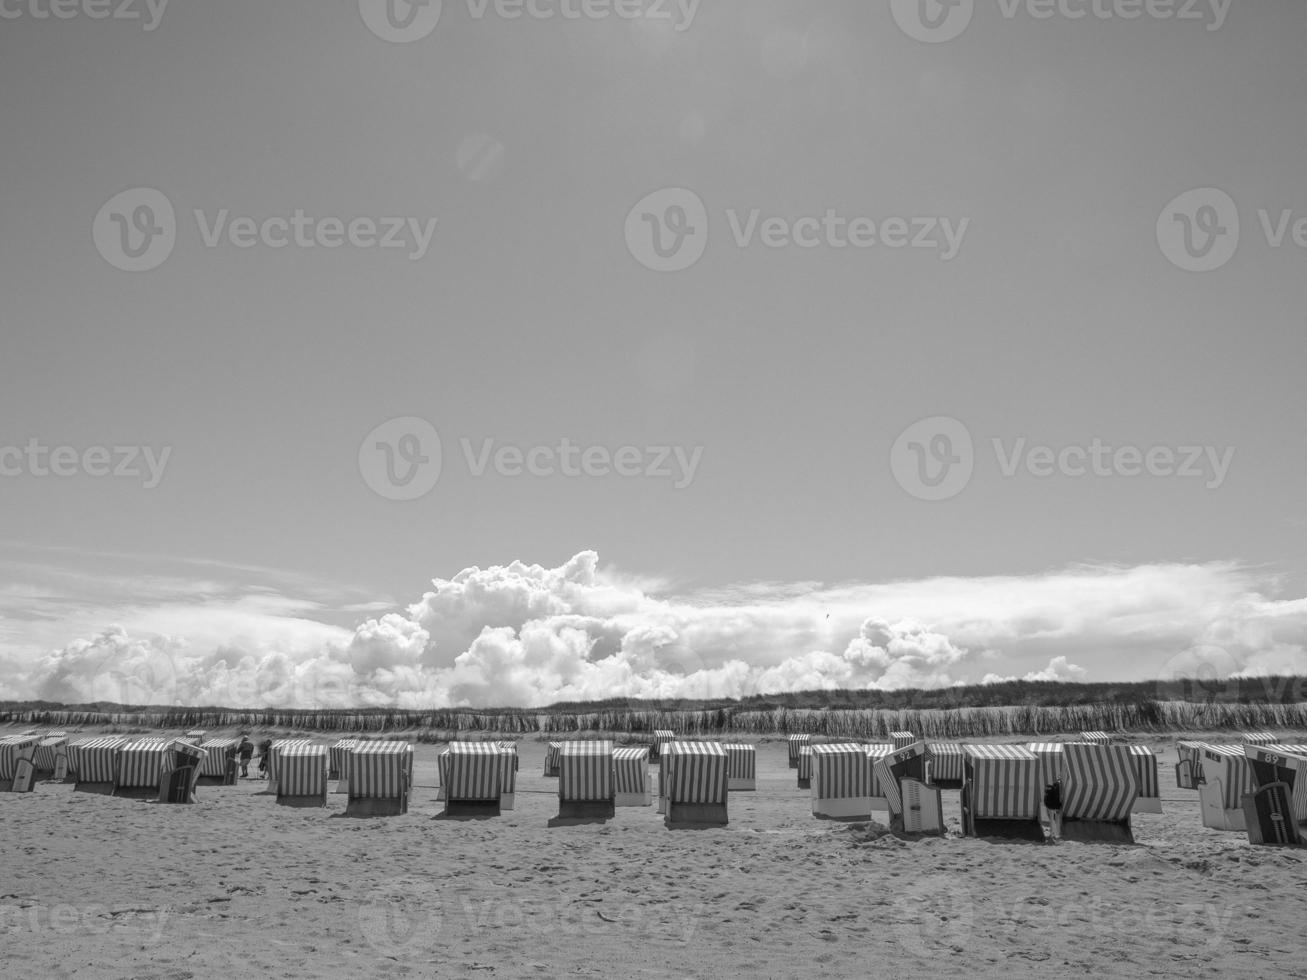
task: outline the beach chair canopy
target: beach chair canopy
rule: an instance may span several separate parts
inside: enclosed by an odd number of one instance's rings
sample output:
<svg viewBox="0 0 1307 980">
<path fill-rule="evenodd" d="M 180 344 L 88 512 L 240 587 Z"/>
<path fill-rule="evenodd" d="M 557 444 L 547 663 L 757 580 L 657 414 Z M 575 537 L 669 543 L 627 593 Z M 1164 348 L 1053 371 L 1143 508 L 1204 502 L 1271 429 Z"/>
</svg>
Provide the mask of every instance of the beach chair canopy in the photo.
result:
<svg viewBox="0 0 1307 980">
<path fill-rule="evenodd" d="M 816 798 L 822 800 L 845 799 L 858 799 L 872 796 L 872 762 L 863 746 L 852 743 L 812 745 L 809 750 L 811 759 L 813 784 Z"/>
<path fill-rule="evenodd" d="M 1063 819 L 1099 821 L 1121 821 L 1129 818 L 1139 793 L 1139 783 L 1130 747 L 1121 745 L 1082 743 L 1067 743 L 1064 747 L 1062 778 Z"/>
<path fill-rule="evenodd" d="M 727 797 L 727 753 L 722 746 L 714 743 L 681 741 L 668 744 L 663 770 L 666 777 L 666 797 L 670 803 L 689 804 L 725 804 Z"/>
</svg>

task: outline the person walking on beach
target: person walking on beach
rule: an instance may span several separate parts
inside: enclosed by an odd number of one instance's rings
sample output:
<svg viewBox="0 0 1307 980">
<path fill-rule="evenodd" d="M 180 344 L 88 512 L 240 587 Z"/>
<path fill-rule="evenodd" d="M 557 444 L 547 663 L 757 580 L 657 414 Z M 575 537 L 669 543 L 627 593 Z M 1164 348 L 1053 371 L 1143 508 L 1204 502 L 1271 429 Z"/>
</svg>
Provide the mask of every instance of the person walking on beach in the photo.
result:
<svg viewBox="0 0 1307 980">
<path fill-rule="evenodd" d="M 249 778 L 248 767 L 253 757 L 254 749 L 253 743 L 249 740 L 248 736 L 242 736 L 239 750 L 241 769 L 241 776 L 244 778 Z"/>
</svg>

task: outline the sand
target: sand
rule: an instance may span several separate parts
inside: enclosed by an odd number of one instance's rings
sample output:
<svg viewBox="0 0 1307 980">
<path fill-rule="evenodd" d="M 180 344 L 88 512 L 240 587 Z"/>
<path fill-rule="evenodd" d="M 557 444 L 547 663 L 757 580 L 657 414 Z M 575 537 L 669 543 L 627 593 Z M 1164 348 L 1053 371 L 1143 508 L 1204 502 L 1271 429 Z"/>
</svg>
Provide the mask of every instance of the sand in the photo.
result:
<svg viewBox="0 0 1307 980">
<path fill-rule="evenodd" d="M 850 825 L 813 818 L 807 791 L 798 791 L 780 739 L 759 743 L 757 792 L 732 794 L 728 828 L 669 832 L 653 808 L 621 809 L 607 824 L 549 828 L 557 813 L 556 780 L 542 778 L 543 741 L 522 740 L 516 809 L 492 820 L 444 821 L 436 795 L 436 745 L 418 745 L 413 800 L 405 817 L 345 819 L 343 795 L 331 795 L 327 810 L 278 807 L 259 779 L 231 787 L 200 787 L 197 805 L 169 806 L 81 793 L 47 782 L 28 795 L 0 794 L 0 930 L 4 977 L 149 978 L 343 977 L 837 977 L 1166 977 L 1307 975 L 1307 851 L 1251 847 L 1244 835 L 1202 828 L 1195 793 L 1175 787 L 1173 741 L 1152 744 L 1162 753 L 1163 814 L 1134 817 L 1137 846 L 1002 843 L 961 838 L 957 792 L 945 792 L 946 838 L 898 839 L 875 824 Z"/>
</svg>

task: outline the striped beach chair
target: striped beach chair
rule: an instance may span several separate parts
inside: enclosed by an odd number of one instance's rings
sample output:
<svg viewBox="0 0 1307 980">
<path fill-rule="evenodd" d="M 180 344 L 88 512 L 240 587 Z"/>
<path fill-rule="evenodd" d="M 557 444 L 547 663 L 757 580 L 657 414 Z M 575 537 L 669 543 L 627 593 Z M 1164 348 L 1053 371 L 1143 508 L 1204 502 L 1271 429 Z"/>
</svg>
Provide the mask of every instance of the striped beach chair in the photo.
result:
<svg viewBox="0 0 1307 980">
<path fill-rule="evenodd" d="M 33 733 L 0 737 L 0 792 L 12 792 L 23 793 L 31 791 L 35 778 L 35 766 L 34 759 L 39 739 Z"/>
<path fill-rule="evenodd" d="M 1241 746 L 1209 745 L 1203 749 L 1201 768 L 1202 782 L 1199 788 L 1199 796 L 1203 825 L 1214 830 L 1245 832 L 1247 828 L 1242 798 L 1255 792 L 1257 787 L 1252 768 Z"/>
<path fill-rule="evenodd" d="M 707 825 L 725 826 L 728 822 L 728 802 L 727 752 L 716 742 L 672 742 L 666 747 L 664 773 L 666 806 L 665 825 L 670 828 L 692 825 Z"/>
<path fill-rule="evenodd" d="M 1135 769 L 1139 793 L 1135 801 L 1132 812 L 1161 814 L 1162 810 L 1157 756 L 1147 746 L 1133 745 L 1128 746 Z"/>
<path fill-rule="evenodd" d="M 1099 731 L 1087 731 L 1080 733 L 1079 742 L 1083 743 L 1101 745 L 1108 745 L 1112 743 L 1112 739 L 1107 733 Z"/>
<path fill-rule="evenodd" d="M 68 752 L 69 769 L 74 785 L 74 792 L 91 792 L 107 795 L 112 793 L 115 780 L 117 751 L 129 741 L 121 736 L 99 736 L 76 740 L 69 745 Z"/>
<path fill-rule="evenodd" d="M 198 746 L 203 746 L 207 735 L 207 730 L 197 730 L 186 731 L 182 739 L 189 743 Z"/>
<path fill-rule="evenodd" d="M 36 779 L 54 779 L 60 781 L 65 780 L 67 773 L 67 747 L 69 740 L 67 733 L 63 731 L 51 731 L 41 735 L 35 749 L 33 761 Z"/>
<path fill-rule="evenodd" d="M 1275 744 L 1279 741 L 1277 737 L 1269 732 L 1246 732 L 1241 734 L 1240 740 L 1242 745 L 1271 745 Z"/>
<path fill-rule="evenodd" d="M 649 806 L 651 801 L 650 783 L 648 776 L 648 766 L 649 748 L 644 746 L 637 747 L 618 747 L 614 749 L 613 756 L 615 795 L 614 806 L 619 807 L 630 807 Z"/>
<path fill-rule="evenodd" d="M 489 742 L 452 742 L 443 756 L 442 782 L 445 789 L 445 816 L 499 816 L 502 810 L 501 801 L 505 781 L 504 768 L 512 765 L 511 760 L 497 744 Z"/>
<path fill-rule="evenodd" d="M 502 782 L 500 800 L 501 811 L 511 811 L 515 809 L 515 793 L 516 779 L 520 762 L 517 750 L 516 743 L 500 741 L 497 744 L 505 759 L 502 771 Z"/>
<path fill-rule="evenodd" d="M 728 759 L 728 791 L 756 791 L 756 746 L 745 744 L 724 744 Z"/>
<path fill-rule="evenodd" d="M 959 743 L 949 743 L 933 742 L 928 744 L 929 783 L 947 789 L 960 789 L 963 781 L 964 755 L 964 746 Z"/>
<path fill-rule="evenodd" d="M 893 746 L 889 743 L 870 743 L 862 746 L 864 751 L 868 758 L 868 764 L 871 774 L 871 805 L 873 810 L 886 810 L 888 806 L 888 800 L 885 792 L 880 783 L 875 767 L 877 761 L 893 752 Z"/>
<path fill-rule="evenodd" d="M 798 761 L 796 769 L 796 781 L 798 789 L 810 789 L 812 772 L 812 750 L 814 746 L 808 743 L 798 745 Z"/>
<path fill-rule="evenodd" d="M 175 739 L 168 743 L 163 757 L 156 801 L 160 803 L 181 804 L 191 804 L 196 802 L 196 790 L 204 757 L 203 748 L 181 739 Z"/>
<path fill-rule="evenodd" d="M 1040 818 L 1044 769 L 1040 758 L 1028 748 L 1017 745 L 984 745 L 968 744 L 964 751 L 964 783 L 961 794 L 963 832 L 966 836 L 1020 840 L 1043 841 L 1045 837 Z"/>
<path fill-rule="evenodd" d="M 1081 841 L 1133 843 L 1130 817 L 1140 792 L 1134 759 L 1129 746 L 1071 742 L 1064 745 L 1060 820 L 1055 823 L 1057 834 L 1062 839 Z"/>
<path fill-rule="evenodd" d="M 1202 774 L 1201 763 L 1203 750 L 1209 746 L 1206 742 L 1187 740 L 1178 740 L 1177 745 L 1176 783 L 1178 788 L 1196 790 L 1200 788 L 1202 781 Z"/>
<path fill-rule="evenodd" d="M 787 736 L 788 762 L 790 769 L 798 769 L 799 750 L 802 746 L 810 744 L 812 736 L 809 734 L 791 734 Z"/>
<path fill-rule="evenodd" d="M 337 781 L 333 792 L 338 794 L 343 793 L 348 793 L 347 762 L 348 754 L 350 750 L 361 744 L 360 739 L 347 738 L 339 740 L 332 745 L 328 746 L 329 754 L 330 778 Z"/>
<path fill-rule="evenodd" d="M 810 790 L 812 813 L 816 816 L 834 819 L 851 819 L 870 820 L 872 808 L 872 762 L 864 746 L 852 743 L 822 744 L 808 747 L 813 773 Z"/>
<path fill-rule="evenodd" d="M 276 802 L 280 805 L 300 807 L 325 807 L 327 803 L 330 763 L 328 746 L 309 743 L 284 746 L 278 754 L 276 788 Z"/>
<path fill-rule="evenodd" d="M 650 755 L 650 761 L 655 762 L 659 761 L 664 747 L 675 741 L 675 734 L 672 730 L 664 729 L 656 729 L 653 734 L 654 738 Z"/>
<path fill-rule="evenodd" d="M 139 798 L 157 797 L 165 764 L 169 760 L 172 742 L 158 737 L 126 742 L 117 749 L 112 796 Z"/>
<path fill-rule="evenodd" d="M 884 793 L 890 818 L 890 831 L 909 833 L 942 834 L 944 830 L 940 790 L 926 782 L 927 758 L 927 745 L 923 742 L 917 742 L 907 747 L 896 750 L 877 759 L 872 765 L 879 784 Z"/>
<path fill-rule="evenodd" d="M 595 819 L 607 819 L 615 816 L 614 743 L 608 740 L 570 742 L 564 744 L 560 752 L 558 794 L 559 805 L 558 820 Z"/>
<path fill-rule="evenodd" d="M 1249 762 L 1257 788 L 1243 800 L 1245 820 L 1250 841 L 1255 844 L 1301 844 L 1307 836 L 1307 745 L 1244 745 L 1244 753 Z"/>
<path fill-rule="evenodd" d="M 279 773 L 278 767 L 281 754 L 289 749 L 313 744 L 312 739 L 302 738 L 275 739 L 269 751 L 267 777 L 267 784 L 262 793 L 275 795 L 277 792 Z"/>
<path fill-rule="evenodd" d="M 559 741 L 548 741 L 546 748 L 543 776 L 547 778 L 558 778 L 561 752 L 564 743 Z"/>
<path fill-rule="evenodd" d="M 909 747 L 915 744 L 918 740 L 914 733 L 903 731 L 889 732 L 889 737 L 892 745 L 895 751 Z"/>
<path fill-rule="evenodd" d="M 240 745 L 240 739 L 233 737 L 220 737 L 203 742 L 199 746 L 204 752 L 200 772 L 200 780 L 202 784 L 229 785 L 235 783 L 235 772 L 229 772 L 229 750 Z M 240 763 L 236 762 L 237 771 Z"/>
<path fill-rule="evenodd" d="M 1043 820 L 1051 824 L 1054 816 L 1043 806 L 1043 790 L 1061 778 L 1064 761 L 1063 742 L 1034 742 L 1026 746 L 1040 761 L 1039 783 L 1040 787 L 1040 813 Z"/>
<path fill-rule="evenodd" d="M 360 743 L 349 750 L 345 760 L 348 795 L 345 816 L 395 816 L 407 813 L 412 783 L 413 759 L 413 747 L 409 742 L 391 741 L 368 741 Z"/>
</svg>

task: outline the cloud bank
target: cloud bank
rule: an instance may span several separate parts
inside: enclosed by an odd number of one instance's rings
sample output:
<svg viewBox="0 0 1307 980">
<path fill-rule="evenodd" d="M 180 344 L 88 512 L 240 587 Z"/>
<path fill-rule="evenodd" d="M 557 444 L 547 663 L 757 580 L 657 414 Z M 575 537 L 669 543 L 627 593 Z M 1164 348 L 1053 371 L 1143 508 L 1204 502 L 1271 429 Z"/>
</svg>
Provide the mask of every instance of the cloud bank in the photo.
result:
<svg viewBox="0 0 1307 980">
<path fill-rule="evenodd" d="M 878 584 L 757 583 L 677 596 L 657 582 L 636 580 L 601 566 L 597 554 L 585 550 L 555 569 L 518 561 L 433 580 L 431 589 L 409 607 L 368 619 L 352 629 L 322 623 L 318 603 L 267 593 L 174 595 L 123 607 L 126 618 L 54 650 L 0 649 L 13 688 L 7 696 L 78 702 L 311 707 L 390 706 L 405 708 L 523 706 L 612 698 L 713 698 L 798 690 L 935 688 L 1001 680 L 1122 680 L 1216 671 L 1223 674 L 1307 673 L 1307 601 L 1272 598 L 1276 583 L 1234 564 L 1081 567 L 1030 577 L 949 578 Z M 0 637 L 10 641 L 23 630 L 10 619 Z"/>
</svg>

